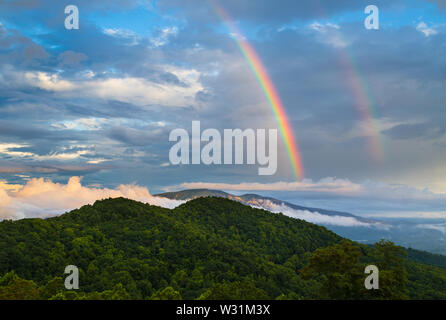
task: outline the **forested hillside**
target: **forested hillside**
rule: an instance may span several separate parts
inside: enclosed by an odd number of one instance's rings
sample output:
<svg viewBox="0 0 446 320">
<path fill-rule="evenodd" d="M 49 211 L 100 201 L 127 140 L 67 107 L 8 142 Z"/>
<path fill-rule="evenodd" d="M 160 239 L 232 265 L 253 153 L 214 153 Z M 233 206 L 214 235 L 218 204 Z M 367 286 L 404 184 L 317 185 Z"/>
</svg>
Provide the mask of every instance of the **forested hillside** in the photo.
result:
<svg viewBox="0 0 446 320">
<path fill-rule="evenodd" d="M 121 198 L 98 201 L 92 206 L 86 206 L 54 218 L 0 222 L 0 299 L 313 299 L 317 298 L 362 299 L 446 298 L 446 269 L 434 265 L 445 260 L 414 251 L 408 253 L 418 261 L 408 260 L 406 251 L 387 242 L 382 242 L 372 247 L 360 245 L 342 238 L 322 227 L 299 220 L 253 208 L 223 198 L 200 198 L 186 203 L 172 210 L 157 207 Z M 380 290 L 373 292 L 364 289 L 364 267 L 372 262 L 380 268 Z M 63 286 L 64 270 L 66 265 L 76 265 L 80 271 L 80 289 L 68 292 Z M 423 265 L 423 259 L 433 265 Z"/>
</svg>

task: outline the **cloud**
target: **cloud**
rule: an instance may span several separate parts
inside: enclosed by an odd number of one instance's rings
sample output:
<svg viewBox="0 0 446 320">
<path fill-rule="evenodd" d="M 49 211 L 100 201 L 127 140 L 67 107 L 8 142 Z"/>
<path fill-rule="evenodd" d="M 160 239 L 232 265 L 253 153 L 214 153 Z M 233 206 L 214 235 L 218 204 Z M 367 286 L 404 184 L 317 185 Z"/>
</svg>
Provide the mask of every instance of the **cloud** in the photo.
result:
<svg viewBox="0 0 446 320">
<path fill-rule="evenodd" d="M 96 172 L 100 171 L 104 169 L 110 169 L 110 166 L 103 166 L 93 165 L 94 163 L 85 164 L 81 165 L 69 164 L 57 164 L 59 165 L 51 164 L 32 164 L 26 163 L 22 164 L 15 161 L 0 161 L 0 173 L 5 174 L 33 173 L 40 174 L 47 174 L 58 173 L 64 175 L 64 176 L 76 174 L 84 174 Z"/>
<path fill-rule="evenodd" d="M 71 91 L 76 89 L 76 85 L 69 81 L 61 79 L 58 74 L 53 74 L 42 72 L 25 72 L 24 77 L 28 84 L 32 86 L 37 87 L 44 90 L 51 91 L 61 92 L 66 91 Z"/>
<path fill-rule="evenodd" d="M 420 189 L 405 185 L 399 184 L 389 184 L 381 182 L 376 182 L 369 180 L 362 183 L 356 183 L 346 179 L 340 179 L 329 177 L 314 181 L 310 179 L 305 179 L 301 181 L 289 182 L 257 183 L 219 183 L 199 182 L 183 183 L 177 186 L 165 187 L 165 191 L 184 189 L 206 189 L 244 191 L 266 191 L 285 192 L 289 191 L 302 193 L 323 195 L 328 196 L 341 196 L 353 198 L 368 199 L 393 200 L 419 201 L 441 201 L 446 203 L 446 193 L 436 193 L 428 189 Z"/>
<path fill-rule="evenodd" d="M 157 2 L 157 6 L 164 9 L 181 8 L 178 13 L 190 20 L 197 22 L 209 21 L 211 19 L 216 19 L 215 6 L 222 7 L 227 11 L 229 16 L 235 20 L 243 20 L 258 23 L 280 23 L 292 21 L 297 19 L 308 20 L 326 17 L 343 12 L 364 10 L 364 7 L 368 4 L 361 1 L 353 0 L 324 1 L 304 0 L 282 0 L 279 5 L 273 1 L 267 0 L 248 1 L 232 0 L 191 0 L 187 1 L 177 0 L 162 0 Z M 401 4 L 402 1 L 396 0 L 390 2 L 385 0 L 375 0 L 373 3 L 381 8 L 388 8 L 391 6 Z"/>
<path fill-rule="evenodd" d="M 81 130 L 81 131 L 85 130 L 92 131 L 99 130 L 102 128 L 102 124 L 108 121 L 104 118 L 95 118 L 91 117 L 89 118 L 81 118 L 73 120 L 66 120 L 59 122 L 53 123 L 50 125 L 54 128 L 61 130 Z"/>
<path fill-rule="evenodd" d="M 102 124 L 108 120 L 104 118 L 95 118 L 89 117 L 91 118 L 81 118 L 73 120 L 66 120 L 56 123 L 51 124 L 51 126 L 57 129 L 62 130 L 99 130 L 102 128 Z"/>
<path fill-rule="evenodd" d="M 243 183 L 221 183 L 199 182 L 186 183 L 165 188 L 164 191 L 173 191 L 185 189 L 205 189 L 230 191 L 236 191 L 240 193 L 255 193 L 279 199 L 302 206 L 320 208 L 350 213 L 362 217 L 395 217 L 418 218 L 445 218 L 446 194 L 444 186 L 438 192 L 425 188 L 417 188 L 402 184 L 393 184 L 368 180 L 358 183 L 345 179 L 325 178 L 318 181 L 307 179 L 300 182 Z"/>
<path fill-rule="evenodd" d="M 132 45 L 137 45 L 141 42 L 141 37 L 137 34 L 131 30 L 126 29 L 112 28 L 107 28 L 103 30 L 104 34 L 108 35 L 109 36 L 121 39 L 124 39 L 128 44 L 129 45 L 134 46 Z"/>
<path fill-rule="evenodd" d="M 112 198 L 123 197 L 151 204 L 168 208 L 173 208 L 184 202 L 159 197 L 155 197 L 150 194 L 147 188 L 134 185 L 121 185 L 114 189 L 90 187 L 81 185 L 81 177 L 71 177 L 66 184 L 55 183 L 51 181 L 40 178 L 36 178 L 30 179 L 24 186 L 11 185 L 4 182 L 0 182 L 0 219 L 16 219 L 36 217 L 46 217 L 60 214 L 87 204 L 92 204 L 97 200 Z"/>
<path fill-rule="evenodd" d="M 195 99 L 196 94 L 204 90 L 199 80 L 201 74 L 197 71 L 192 69 L 190 70 L 166 66 L 165 70 L 175 75 L 185 85 L 181 85 L 173 83 L 157 83 L 144 78 L 126 76 L 92 79 L 88 78 L 76 81 L 62 79 L 60 75 L 56 73 L 40 72 L 25 72 L 24 77 L 25 83 L 30 86 L 42 89 L 42 90 L 61 93 L 66 98 L 81 96 L 106 100 L 114 100 L 131 103 L 140 106 L 157 105 L 173 107 L 184 107 L 198 104 Z"/>
<path fill-rule="evenodd" d="M 314 183 L 311 179 L 304 179 L 303 181 L 289 182 L 259 183 L 240 183 L 236 184 L 222 183 L 213 183 L 201 182 L 183 183 L 178 186 L 169 187 L 165 190 L 178 189 L 210 189 L 225 190 L 248 191 L 303 191 L 338 193 L 354 193 L 361 190 L 361 186 L 345 179 L 326 178 Z"/>
<path fill-rule="evenodd" d="M 106 131 L 106 136 L 112 139 L 123 143 L 128 146 L 146 146 L 150 145 L 154 143 L 159 143 L 163 138 L 168 137 L 168 132 L 166 128 L 154 126 L 148 126 L 142 130 L 135 129 L 122 126 L 115 126 Z"/>
<path fill-rule="evenodd" d="M 438 33 L 434 28 L 430 27 L 429 28 L 425 22 L 421 22 L 417 25 L 416 29 L 421 32 L 427 37 L 434 35 L 435 35 Z"/>
<path fill-rule="evenodd" d="M 79 146 L 73 145 L 69 147 L 64 147 L 61 152 L 52 152 L 48 154 L 44 155 L 40 155 L 33 152 L 21 150 L 30 147 L 26 144 L 6 143 L 0 143 L 0 154 L 9 157 L 30 159 L 38 161 L 55 160 L 72 160 L 80 158 L 89 155 L 93 155 L 96 153 L 92 149 L 93 146 L 85 146 L 83 145 Z M 89 160 L 92 161 L 93 159 Z"/>
<path fill-rule="evenodd" d="M 42 62 L 50 57 L 49 53 L 42 46 L 31 39 L 25 36 L 17 30 L 12 30 L 8 29 L 2 24 L 0 24 L 0 62 L 5 59 L 10 63 L 14 61 L 18 64 L 25 65 L 30 65 L 34 64 L 39 60 Z M 13 52 L 13 54 L 9 53 Z"/>
<path fill-rule="evenodd" d="M 298 219 L 304 220 L 308 222 L 318 224 L 339 226 L 352 227 L 370 227 L 371 224 L 364 222 L 360 221 L 354 217 L 350 217 L 335 215 L 325 215 L 315 211 L 313 212 L 306 210 L 299 210 L 293 209 L 283 204 L 280 205 L 272 203 L 272 202 L 268 200 L 262 202 L 262 206 L 260 207 L 274 213 L 282 213 L 287 216 Z"/>
<path fill-rule="evenodd" d="M 347 41 L 345 35 L 344 37 L 340 31 L 340 26 L 332 23 L 328 23 L 322 24 L 318 22 L 314 22 L 307 27 L 316 35 L 316 39 L 322 43 L 328 44 L 336 48 L 344 48 L 349 45 L 349 41 Z"/>
<path fill-rule="evenodd" d="M 446 224 L 420 224 L 416 226 L 419 228 L 435 230 L 442 232 L 444 234 L 446 234 Z"/>
<path fill-rule="evenodd" d="M 158 47 L 166 45 L 169 41 L 169 38 L 177 35 L 179 31 L 177 27 L 166 27 L 159 30 L 158 35 L 150 39 L 151 44 L 155 47 Z"/>
<path fill-rule="evenodd" d="M 24 145 L 13 143 L 1 143 L 0 146 L 0 154 L 13 157 L 29 157 L 33 156 L 33 153 L 24 151 L 20 151 L 16 149 L 20 149 L 28 147 L 28 145 Z"/>
<path fill-rule="evenodd" d="M 70 66 L 76 66 L 80 64 L 83 61 L 87 60 L 88 58 L 85 54 L 72 51 L 64 51 L 63 53 L 59 54 L 58 58 L 59 62 L 59 67 Z"/>
<path fill-rule="evenodd" d="M 82 186 L 80 177 L 70 177 L 66 184 L 57 183 L 41 178 L 31 178 L 25 185 L 15 184 L 10 184 L 0 180 L 0 219 L 17 219 L 38 217 L 42 218 L 61 214 L 87 204 L 92 204 L 97 200 L 112 198 L 123 197 L 167 208 L 174 208 L 186 201 L 173 200 L 165 198 L 152 196 L 147 188 L 135 185 L 121 185 L 114 189 L 89 186 Z M 373 225 L 351 217 L 334 215 L 330 216 L 305 210 L 296 210 L 284 205 L 279 205 L 267 200 L 262 202 L 261 206 L 252 206 L 267 210 L 274 213 L 282 213 L 293 218 L 300 219 L 313 223 L 325 225 L 356 227 L 369 227 Z"/>
<path fill-rule="evenodd" d="M 397 125 L 387 130 L 382 133 L 394 139 L 399 139 L 404 140 L 420 138 L 423 139 L 432 139 L 440 137 L 445 134 L 446 128 L 440 127 L 435 125 L 431 123 L 416 123 L 414 124 L 403 124 Z"/>
<path fill-rule="evenodd" d="M 191 120 L 200 120 L 209 128 L 255 127 L 268 128 L 276 125 L 263 93 L 233 41 L 222 27 L 222 21 L 205 1 L 159 0 L 156 5 L 167 10 L 147 12 L 136 7 L 139 1 L 77 1 L 81 12 L 81 30 L 65 31 L 63 24 L 65 3 L 36 0 L 0 3 L 1 19 L 5 26 L 0 29 L 0 132 L 3 142 L 33 145 L 29 148 L 8 150 L 14 152 L 30 152 L 44 156 L 53 150 L 60 154 L 60 141 L 83 140 L 96 145 L 99 153 L 95 159 L 86 154 L 70 161 L 99 162 L 103 159 L 112 159 L 113 170 L 105 170 L 87 177 L 88 181 L 153 183 L 157 185 L 178 184 L 203 177 L 202 181 L 236 182 L 253 181 L 268 182 L 252 175 L 253 170 L 243 167 L 161 167 L 167 160 L 167 139 L 161 138 L 162 132 L 144 132 L 142 125 L 110 122 L 115 118 L 167 121 L 169 126 L 188 128 Z M 434 28 L 439 34 L 427 37 L 416 29 L 419 12 L 402 1 L 384 1 L 401 6 L 396 11 L 388 10 L 381 0 L 374 4 L 392 17 L 401 14 L 406 18 L 395 21 L 379 32 L 368 32 L 363 26 L 365 3 L 357 0 L 323 1 L 285 0 L 279 4 L 269 0 L 249 1 L 217 0 L 239 26 L 262 60 L 278 92 L 300 145 L 307 176 L 316 180 L 328 176 L 348 177 L 352 181 L 363 181 L 368 178 L 431 187 L 434 180 L 445 185 L 444 163 L 446 148 L 420 137 L 436 136 L 445 121 L 445 60 L 442 54 L 444 30 L 435 17 L 428 15 L 422 4 L 427 29 Z M 381 165 L 373 164 L 364 130 L 355 130 L 364 122 L 359 111 L 354 82 L 362 85 L 370 100 L 371 113 L 383 131 L 385 122 L 403 126 L 381 134 L 386 153 Z M 9 170 L 51 171 L 58 180 L 69 173 L 47 164 L 31 165 L 14 161 Z M 306 187 L 330 198 L 334 195 L 353 194 L 358 198 L 365 193 L 350 191 L 359 187 L 354 184 L 324 191 L 322 185 Z M 284 149 L 279 146 L 279 172 L 273 179 L 286 181 L 291 171 Z M 350 80 L 349 65 L 342 64 L 342 43 L 348 43 L 347 55 L 357 73 L 358 79 Z M 194 106 L 198 103 L 206 103 L 207 109 L 181 108 L 144 107 L 152 103 L 169 106 Z M 179 66 L 188 71 L 195 70 L 192 80 L 178 72 Z M 106 123 L 80 120 L 90 118 L 107 119 Z M 425 121 L 425 125 L 408 127 L 403 124 Z M 16 78 L 4 66 L 13 65 Z M 297 191 L 305 187 L 284 186 Z M 285 25 L 288 29 L 277 32 L 278 28 Z M 154 18 L 150 23 L 144 20 L 149 16 Z M 157 161 L 158 170 L 150 167 Z M 159 14 L 170 17 L 162 20 Z"/>
</svg>

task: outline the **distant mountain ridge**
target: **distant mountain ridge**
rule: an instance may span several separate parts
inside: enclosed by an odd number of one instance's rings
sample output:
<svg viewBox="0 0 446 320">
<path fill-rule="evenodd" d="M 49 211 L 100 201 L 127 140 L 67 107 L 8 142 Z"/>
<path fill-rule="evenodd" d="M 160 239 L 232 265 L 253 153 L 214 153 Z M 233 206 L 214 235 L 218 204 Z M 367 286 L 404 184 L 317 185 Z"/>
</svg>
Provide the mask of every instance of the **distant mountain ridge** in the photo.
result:
<svg viewBox="0 0 446 320">
<path fill-rule="evenodd" d="M 302 206 L 273 198 L 254 194 L 234 195 L 220 190 L 198 189 L 192 189 L 173 192 L 162 193 L 155 196 L 179 200 L 190 200 L 203 197 L 218 197 L 233 200 L 252 207 L 258 208 L 262 208 L 271 212 L 279 213 L 280 212 L 288 216 L 321 225 L 342 236 L 358 242 L 371 244 L 377 242 L 382 239 L 388 239 L 404 247 L 427 251 L 438 254 L 446 255 L 446 232 L 442 232 L 443 225 L 446 225 L 446 220 L 437 222 L 428 219 L 414 222 L 409 220 L 399 219 L 373 219 L 365 218 L 349 213 L 331 210 Z"/>
<path fill-rule="evenodd" d="M 353 218 L 361 222 L 372 224 L 381 222 L 375 220 L 363 218 L 349 213 L 330 210 L 297 205 L 284 201 L 270 197 L 266 197 L 255 194 L 246 194 L 238 196 L 220 190 L 200 189 L 191 189 L 187 190 L 183 190 L 175 192 L 168 192 L 155 195 L 159 197 L 163 197 L 174 200 L 190 200 L 202 197 L 220 197 L 236 201 L 246 205 L 268 209 L 270 209 L 266 204 L 271 203 L 278 206 L 285 206 L 297 211 L 307 211 L 333 217 L 337 216 Z"/>
</svg>

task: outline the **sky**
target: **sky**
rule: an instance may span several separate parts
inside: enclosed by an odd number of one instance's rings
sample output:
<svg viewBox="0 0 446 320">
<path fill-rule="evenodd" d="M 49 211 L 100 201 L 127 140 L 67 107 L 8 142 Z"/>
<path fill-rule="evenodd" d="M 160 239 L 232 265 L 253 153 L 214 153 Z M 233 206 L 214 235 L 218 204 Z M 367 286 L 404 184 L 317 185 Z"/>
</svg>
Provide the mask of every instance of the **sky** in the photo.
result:
<svg viewBox="0 0 446 320">
<path fill-rule="evenodd" d="M 300 204 L 345 211 L 364 216 L 446 217 L 446 98 L 446 2 L 442 0 L 345 0 L 257 1 L 235 0 L 145 0 L 93 1 L 7 0 L 0 3 L 0 218 L 18 218 L 42 216 L 68 210 L 107 196 L 127 196 L 140 200 L 155 201 L 151 195 L 159 192 L 202 187 L 227 190 L 236 193 L 255 192 Z M 262 62 L 282 102 L 298 148 L 304 172 L 300 179 L 295 178 L 284 143 L 279 138 L 277 174 L 260 177 L 254 165 L 173 165 L 169 163 L 169 133 L 176 128 L 191 130 L 192 121 L 200 120 L 202 128 L 224 129 L 229 128 L 277 129 L 276 120 L 261 86 L 236 43 L 238 36 L 250 44 Z M 366 30 L 364 8 L 372 3 L 379 8 L 380 30 Z M 79 10 L 79 30 L 67 30 L 64 25 L 66 5 L 76 5 Z M 216 7 L 226 12 L 224 20 Z"/>
</svg>

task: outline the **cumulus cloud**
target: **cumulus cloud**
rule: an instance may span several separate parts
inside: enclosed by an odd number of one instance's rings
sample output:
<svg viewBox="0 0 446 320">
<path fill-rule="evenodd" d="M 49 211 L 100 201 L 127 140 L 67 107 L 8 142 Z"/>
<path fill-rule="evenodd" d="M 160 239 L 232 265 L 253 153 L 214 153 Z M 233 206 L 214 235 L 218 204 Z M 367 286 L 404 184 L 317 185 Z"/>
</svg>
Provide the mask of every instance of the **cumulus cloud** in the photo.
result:
<svg viewBox="0 0 446 320">
<path fill-rule="evenodd" d="M 92 204 L 97 200 L 112 198 L 123 197 L 151 204 L 168 208 L 173 208 L 183 203 L 183 201 L 173 200 L 152 196 L 147 188 L 135 185 L 121 185 L 114 189 L 83 186 L 80 177 L 71 177 L 66 184 L 57 183 L 41 178 L 35 178 L 31 179 L 24 185 L 11 185 L 4 182 L 0 182 L 0 219 L 16 219 L 36 217 L 46 217 L 63 213 L 87 204 Z"/>
</svg>

